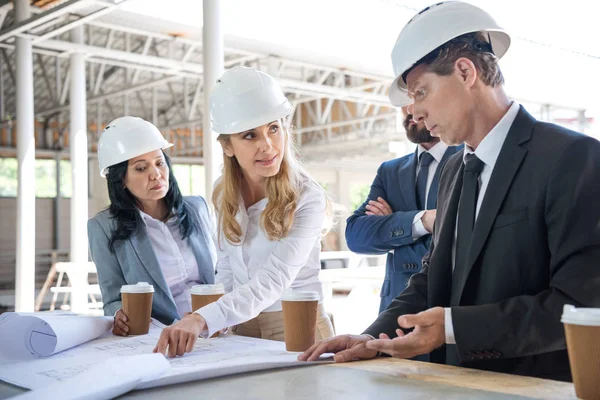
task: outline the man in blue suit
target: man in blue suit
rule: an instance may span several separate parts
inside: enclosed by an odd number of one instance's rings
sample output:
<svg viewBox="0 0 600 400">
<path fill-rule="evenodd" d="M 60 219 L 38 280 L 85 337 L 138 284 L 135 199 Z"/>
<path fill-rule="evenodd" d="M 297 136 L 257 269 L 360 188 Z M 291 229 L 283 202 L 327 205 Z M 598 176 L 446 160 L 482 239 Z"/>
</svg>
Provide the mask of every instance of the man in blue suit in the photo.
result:
<svg viewBox="0 0 600 400">
<path fill-rule="evenodd" d="M 430 135 L 423 122 L 415 123 L 411 116 L 403 106 L 404 122 L 408 140 L 418 145 L 416 151 L 403 157 L 384 162 L 379 168 L 367 199 L 347 220 L 346 238 L 349 249 L 357 253 L 374 254 L 388 253 L 385 278 L 381 291 L 380 312 L 386 309 L 393 299 L 405 289 L 411 276 L 421 270 L 421 261 L 429 248 L 435 217 L 440 166 L 462 147 L 449 147 L 437 138 Z"/>
</svg>

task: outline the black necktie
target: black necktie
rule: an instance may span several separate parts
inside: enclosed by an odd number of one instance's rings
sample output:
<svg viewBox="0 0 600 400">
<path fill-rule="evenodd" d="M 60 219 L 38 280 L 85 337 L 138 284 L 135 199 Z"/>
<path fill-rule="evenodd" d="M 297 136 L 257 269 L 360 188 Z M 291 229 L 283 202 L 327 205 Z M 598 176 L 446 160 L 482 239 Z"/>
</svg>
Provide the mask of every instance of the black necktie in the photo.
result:
<svg viewBox="0 0 600 400">
<path fill-rule="evenodd" d="M 475 222 L 476 208 L 478 193 L 478 178 L 485 164 L 472 153 L 467 155 L 463 175 L 463 180 L 459 206 L 458 215 L 458 221 L 456 245 L 455 260 L 454 270 L 462 269 L 466 267 L 467 258 L 470 245 Z"/>
<path fill-rule="evenodd" d="M 429 152 L 424 152 L 418 157 L 420 158 L 419 165 L 419 170 L 417 176 L 417 182 L 416 186 L 417 196 L 417 206 L 419 210 L 426 210 L 426 195 L 428 174 L 430 165 L 434 160 L 433 156 Z"/>
</svg>

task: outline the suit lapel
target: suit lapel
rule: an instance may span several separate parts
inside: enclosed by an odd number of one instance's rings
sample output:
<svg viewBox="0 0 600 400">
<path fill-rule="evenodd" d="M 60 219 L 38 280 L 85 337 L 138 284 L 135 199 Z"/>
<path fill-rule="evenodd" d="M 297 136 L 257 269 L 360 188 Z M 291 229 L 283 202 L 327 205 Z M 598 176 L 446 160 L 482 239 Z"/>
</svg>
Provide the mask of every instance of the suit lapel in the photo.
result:
<svg viewBox="0 0 600 400">
<path fill-rule="evenodd" d="M 146 230 L 145 224 L 141 223 L 138 232 L 130 237 L 130 241 L 141 263 L 155 282 L 171 299 L 174 302 L 170 291 L 160 267 Z"/>
<path fill-rule="evenodd" d="M 406 205 L 409 210 L 417 210 L 416 189 L 416 178 L 418 159 L 418 153 L 416 149 L 412 157 L 398 169 L 398 176 L 400 189 L 400 193 L 403 198 Z"/>
<path fill-rule="evenodd" d="M 475 262 L 480 254 L 489 235 L 496 217 L 527 152 L 521 145 L 530 139 L 535 120 L 521 107 L 509 131 L 498 157 L 485 193 L 481 208 L 477 217 L 465 269 L 455 272 L 453 279 L 456 283 L 455 290 L 459 302 L 468 276 Z"/>
</svg>

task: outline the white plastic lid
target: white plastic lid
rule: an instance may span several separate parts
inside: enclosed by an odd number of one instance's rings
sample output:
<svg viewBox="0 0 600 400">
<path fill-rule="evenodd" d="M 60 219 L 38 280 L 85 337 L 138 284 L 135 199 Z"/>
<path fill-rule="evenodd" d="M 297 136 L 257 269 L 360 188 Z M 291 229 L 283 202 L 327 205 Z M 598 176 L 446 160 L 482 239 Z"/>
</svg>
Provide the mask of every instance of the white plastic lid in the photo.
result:
<svg viewBox="0 0 600 400">
<path fill-rule="evenodd" d="M 216 284 L 210 284 L 196 285 L 191 288 L 191 295 L 205 295 L 224 294 L 224 286 L 220 283 Z"/>
<path fill-rule="evenodd" d="M 281 298 L 282 301 L 317 301 L 321 299 L 318 293 L 314 291 L 301 291 L 290 289 L 286 289 Z"/>
<path fill-rule="evenodd" d="M 133 285 L 123 285 L 121 288 L 120 292 L 123 293 L 153 293 L 154 291 L 153 285 L 151 285 L 146 282 L 138 282 L 137 284 Z"/>
<path fill-rule="evenodd" d="M 563 312 L 561 322 L 569 324 L 577 325 L 590 326 L 600 326 L 600 308 L 577 308 L 571 305 L 564 305 Z"/>
</svg>

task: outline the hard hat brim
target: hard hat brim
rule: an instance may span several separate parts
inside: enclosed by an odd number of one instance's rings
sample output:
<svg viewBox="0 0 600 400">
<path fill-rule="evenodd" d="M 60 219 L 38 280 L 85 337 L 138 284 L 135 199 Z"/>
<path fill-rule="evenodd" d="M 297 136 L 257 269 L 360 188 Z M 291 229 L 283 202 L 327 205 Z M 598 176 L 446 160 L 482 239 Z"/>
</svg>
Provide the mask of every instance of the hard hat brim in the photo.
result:
<svg viewBox="0 0 600 400">
<path fill-rule="evenodd" d="M 269 123 L 288 116 L 293 112 L 293 108 L 290 102 L 286 100 L 271 112 L 265 115 L 259 116 L 253 119 L 241 121 L 234 123 L 225 124 L 221 125 L 213 123 L 212 130 L 220 134 L 236 134 L 265 125 Z"/>
<path fill-rule="evenodd" d="M 106 178 L 106 176 L 108 173 L 109 168 L 120 163 L 142 155 L 159 149 L 164 150 L 173 146 L 175 144 L 169 142 L 165 140 L 165 145 L 161 147 L 157 148 L 153 147 L 148 149 L 143 149 L 138 152 L 139 154 L 134 153 L 129 157 L 120 161 L 116 162 L 101 169 L 100 174 L 102 178 Z"/>
<path fill-rule="evenodd" d="M 396 107 L 401 107 L 409 105 L 412 101 L 408 94 L 407 89 L 400 89 L 398 85 L 400 80 L 402 82 L 402 76 L 400 75 L 395 78 L 390 87 L 389 92 L 389 99 L 392 105 Z"/>
</svg>

